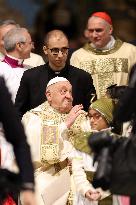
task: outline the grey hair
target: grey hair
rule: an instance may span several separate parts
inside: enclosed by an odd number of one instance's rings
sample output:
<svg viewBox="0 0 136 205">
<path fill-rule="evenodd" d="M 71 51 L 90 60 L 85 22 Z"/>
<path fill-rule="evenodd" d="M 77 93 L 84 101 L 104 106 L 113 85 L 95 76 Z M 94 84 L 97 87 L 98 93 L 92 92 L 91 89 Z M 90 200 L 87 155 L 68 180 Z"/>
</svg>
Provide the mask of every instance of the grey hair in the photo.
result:
<svg viewBox="0 0 136 205">
<path fill-rule="evenodd" d="M 14 50 L 16 46 L 16 43 L 22 43 L 20 42 L 25 43 L 26 41 L 26 37 L 24 36 L 24 32 L 25 32 L 28 30 L 24 28 L 15 28 L 13 29 L 12 29 L 6 33 L 3 39 L 4 41 L 4 46 L 6 51 L 9 52 Z"/>
<path fill-rule="evenodd" d="M 7 19 L 7 20 L 0 21 L 0 27 L 3 26 L 13 25 L 17 28 L 20 28 L 20 25 L 15 22 L 15 21 L 11 19 Z"/>
</svg>

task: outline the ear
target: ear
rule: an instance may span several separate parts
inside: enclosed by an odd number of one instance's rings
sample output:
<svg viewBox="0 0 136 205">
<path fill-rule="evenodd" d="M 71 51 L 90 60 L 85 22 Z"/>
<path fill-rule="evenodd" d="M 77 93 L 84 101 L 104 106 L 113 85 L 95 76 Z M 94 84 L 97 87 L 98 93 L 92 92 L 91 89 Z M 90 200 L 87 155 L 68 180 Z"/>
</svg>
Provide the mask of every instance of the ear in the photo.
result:
<svg viewBox="0 0 136 205">
<path fill-rule="evenodd" d="M 87 38 L 88 40 L 89 36 L 89 32 L 87 28 L 86 30 L 85 28 L 84 33 L 85 38 Z"/>
<path fill-rule="evenodd" d="M 47 47 L 45 46 L 43 46 L 43 50 L 46 56 L 48 54 L 47 51 Z"/>
<path fill-rule="evenodd" d="M 111 35 L 113 32 L 113 26 L 111 24 L 110 29 L 109 33 L 110 32 Z"/>
<path fill-rule="evenodd" d="M 51 102 L 51 93 L 48 89 L 45 93 L 46 97 L 48 102 Z"/>
<path fill-rule="evenodd" d="M 18 51 L 22 51 L 23 48 L 23 44 L 19 42 L 16 43 L 16 48 Z"/>
</svg>

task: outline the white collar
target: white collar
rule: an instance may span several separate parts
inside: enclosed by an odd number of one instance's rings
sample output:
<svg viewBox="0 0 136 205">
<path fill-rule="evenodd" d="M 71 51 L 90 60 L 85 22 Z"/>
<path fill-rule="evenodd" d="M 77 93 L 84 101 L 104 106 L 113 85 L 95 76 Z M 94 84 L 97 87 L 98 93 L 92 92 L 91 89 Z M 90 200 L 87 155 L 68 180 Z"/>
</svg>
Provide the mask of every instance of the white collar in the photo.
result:
<svg viewBox="0 0 136 205">
<path fill-rule="evenodd" d="M 21 65 L 22 64 L 24 60 L 23 59 L 19 59 L 7 54 L 6 54 L 8 57 L 18 61 L 18 64 Z"/>
<path fill-rule="evenodd" d="M 107 45 L 101 48 L 97 49 L 95 45 L 92 43 L 91 44 L 92 47 L 98 50 L 109 50 L 113 48 L 115 44 L 115 39 L 112 35 L 111 38 L 109 42 L 108 41 Z"/>
</svg>

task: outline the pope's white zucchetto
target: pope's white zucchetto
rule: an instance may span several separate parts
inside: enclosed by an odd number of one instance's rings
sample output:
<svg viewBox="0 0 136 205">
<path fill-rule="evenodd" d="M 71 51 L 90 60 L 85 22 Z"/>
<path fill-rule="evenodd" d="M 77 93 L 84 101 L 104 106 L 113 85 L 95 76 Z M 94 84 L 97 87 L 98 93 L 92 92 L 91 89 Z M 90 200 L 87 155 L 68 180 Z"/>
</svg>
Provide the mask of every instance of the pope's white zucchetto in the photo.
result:
<svg viewBox="0 0 136 205">
<path fill-rule="evenodd" d="M 46 87 L 46 89 L 51 85 L 55 84 L 59 82 L 64 82 L 68 81 L 69 82 L 66 78 L 62 77 L 57 77 L 59 76 L 56 77 L 51 79 L 48 83 Z"/>
</svg>

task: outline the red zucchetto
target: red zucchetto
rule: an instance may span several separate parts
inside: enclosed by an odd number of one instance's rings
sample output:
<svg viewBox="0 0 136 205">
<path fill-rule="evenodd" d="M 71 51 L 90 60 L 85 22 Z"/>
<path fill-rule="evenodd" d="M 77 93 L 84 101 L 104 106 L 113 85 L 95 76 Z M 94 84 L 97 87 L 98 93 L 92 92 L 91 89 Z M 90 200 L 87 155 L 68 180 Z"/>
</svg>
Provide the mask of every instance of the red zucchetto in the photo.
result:
<svg viewBox="0 0 136 205">
<path fill-rule="evenodd" d="M 112 25 L 112 21 L 110 16 L 105 12 L 96 12 L 92 14 L 91 17 L 94 16 L 104 19 L 106 21 L 111 25 Z"/>
</svg>

